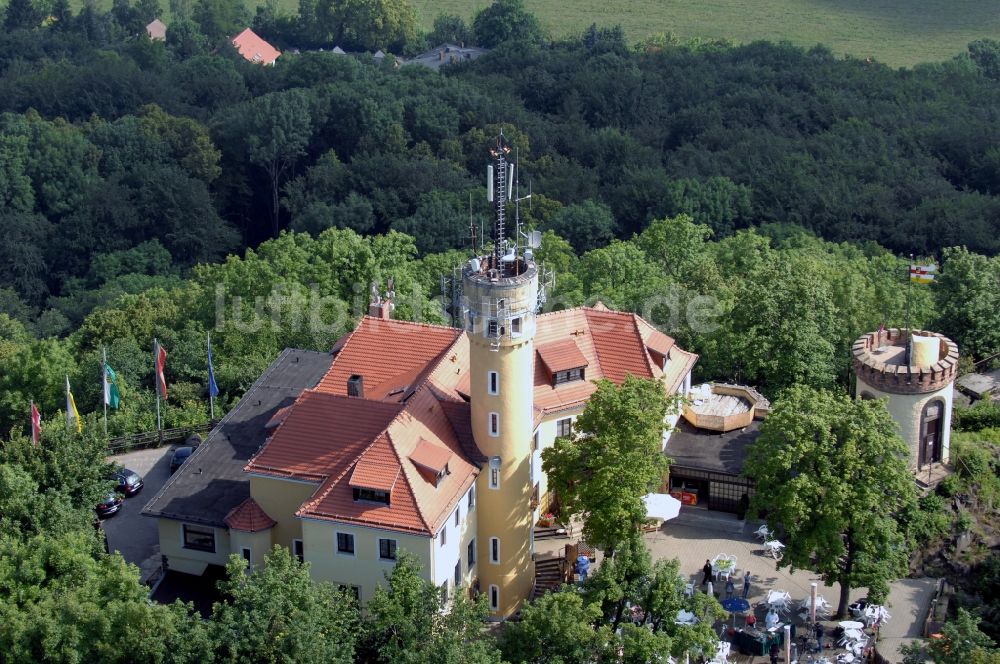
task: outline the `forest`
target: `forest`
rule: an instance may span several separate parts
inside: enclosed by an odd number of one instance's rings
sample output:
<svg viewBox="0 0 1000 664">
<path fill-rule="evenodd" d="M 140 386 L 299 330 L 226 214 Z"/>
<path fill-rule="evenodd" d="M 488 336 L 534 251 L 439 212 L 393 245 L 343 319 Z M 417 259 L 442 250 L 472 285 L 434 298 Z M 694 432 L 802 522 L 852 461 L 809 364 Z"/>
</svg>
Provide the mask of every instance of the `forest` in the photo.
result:
<svg viewBox="0 0 1000 664">
<path fill-rule="evenodd" d="M 103 488 L 102 382 L 104 353 L 117 373 L 122 402 L 108 417 L 109 436 L 155 429 L 152 339 L 169 351 L 164 427 L 208 421 L 206 335 L 212 334 L 218 415 L 227 410 L 285 346 L 326 350 L 367 310 L 369 283 L 395 279 L 398 318 L 446 323 L 448 303 L 440 279 L 468 257 L 488 211 L 483 189 L 486 143 L 501 130 L 518 152 L 520 186 L 533 195 L 520 211 L 525 227 L 544 232 L 536 257 L 556 275 L 547 309 L 597 303 L 638 312 L 700 356 L 696 378 L 747 382 L 774 399 L 794 387 L 851 391 L 850 344 L 862 332 L 906 324 L 940 331 L 960 343 L 964 369 L 995 366 L 1000 341 L 1000 43 L 982 39 L 955 60 L 903 69 L 784 44 L 681 41 L 666 35 L 631 44 L 621 29 L 592 27 L 576 38 L 552 42 L 518 0 L 498 0 L 466 21 L 441 15 L 430 33 L 420 33 L 406 0 L 302 0 L 295 16 L 265 5 L 252 12 L 239 0 L 173 0 L 165 42 L 147 40 L 143 26 L 166 9 L 155 0 L 116 0 L 107 12 L 89 2 L 75 13 L 65 0 L 9 0 L 0 34 L 0 452 L 0 560 L 0 595 L 19 599 L 0 604 L 0 643 L 15 661 L 183 661 L 235 661 L 269 646 L 268 659 L 388 661 L 496 661 L 540 656 L 476 637 L 481 608 L 470 604 L 443 625 L 432 596 L 405 564 L 377 612 L 361 620 L 354 611 L 323 613 L 270 646 L 254 641 L 254 621 L 283 621 L 298 606 L 328 606 L 335 589 L 304 584 L 302 570 L 277 551 L 267 574 L 228 588 L 232 600 L 206 623 L 192 618 L 185 607 L 150 607 L 132 569 L 98 551 L 88 507 Z M 543 606 L 523 628 L 559 634 L 566 649 L 585 640 L 587 662 L 608 656 L 593 606 L 558 597 L 571 623 L 547 625 Z M 477 44 L 491 50 L 477 61 L 430 69 L 370 57 L 377 48 L 405 58 L 442 42 Z M 241 58 L 227 38 L 248 25 L 285 52 L 271 68 Z M 981 410 L 960 415 L 967 432 L 986 431 L 1000 444 L 1000 414 Z M 933 285 L 906 284 L 909 254 L 941 266 Z M 82 437 L 62 429 L 67 379 L 84 422 Z M 967 452 L 970 464 L 995 493 L 997 461 L 981 450 Z M 42 411 L 45 445 L 35 448 L 27 437 L 30 402 Z M 626 631 L 630 652 L 664 648 Z M 119 628 L 136 652 L 123 652 L 109 635 Z M 923 532 L 940 537 L 953 525 L 927 522 Z M 252 614 L 265 598 L 276 607 L 273 615 Z M 413 632 L 389 634 L 404 614 Z M 442 636 L 422 644 L 427 629 Z"/>
</svg>

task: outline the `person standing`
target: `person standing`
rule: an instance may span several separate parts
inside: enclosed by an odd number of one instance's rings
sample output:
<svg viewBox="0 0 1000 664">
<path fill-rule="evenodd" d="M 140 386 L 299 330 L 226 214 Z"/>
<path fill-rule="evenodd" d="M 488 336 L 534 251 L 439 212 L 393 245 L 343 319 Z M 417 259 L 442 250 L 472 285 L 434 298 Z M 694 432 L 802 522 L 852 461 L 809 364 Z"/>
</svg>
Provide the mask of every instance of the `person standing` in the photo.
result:
<svg viewBox="0 0 1000 664">
<path fill-rule="evenodd" d="M 751 574 L 748 569 L 745 573 L 743 580 L 743 584 L 742 599 L 748 599 L 751 583 L 752 578 Z"/>
<path fill-rule="evenodd" d="M 735 586 L 731 577 L 727 578 L 725 586 L 726 595 L 726 599 L 732 599 L 734 595 L 735 591 Z"/>
<path fill-rule="evenodd" d="M 704 585 L 709 582 L 712 578 L 712 567 L 710 561 L 706 558 L 706 562 L 703 568 L 704 577 L 702 583 Z"/>
</svg>

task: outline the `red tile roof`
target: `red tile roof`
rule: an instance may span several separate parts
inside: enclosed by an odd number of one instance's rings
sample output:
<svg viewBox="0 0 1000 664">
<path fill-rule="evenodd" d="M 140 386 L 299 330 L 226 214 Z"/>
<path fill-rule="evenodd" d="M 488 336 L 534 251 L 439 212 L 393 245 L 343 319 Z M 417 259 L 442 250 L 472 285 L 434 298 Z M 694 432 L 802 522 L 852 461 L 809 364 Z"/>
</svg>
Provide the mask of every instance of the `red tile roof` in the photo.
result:
<svg viewBox="0 0 1000 664">
<path fill-rule="evenodd" d="M 356 463 L 348 483 L 352 487 L 371 489 L 379 491 L 391 492 L 399 476 L 401 469 L 400 464 L 392 459 L 386 460 L 378 458 L 375 454 L 370 455 L 364 454 Z"/>
<path fill-rule="evenodd" d="M 347 380 L 353 375 L 363 375 L 364 399 L 383 399 L 393 395 L 398 402 L 429 372 L 463 332 L 455 328 L 381 319 L 365 316 L 340 348 L 330 370 L 317 386 L 318 391 L 336 394 L 347 394 Z"/>
<path fill-rule="evenodd" d="M 268 515 L 253 498 L 248 498 L 230 511 L 224 519 L 224 523 L 231 529 L 246 532 L 256 532 L 272 528 L 277 522 Z"/>
<path fill-rule="evenodd" d="M 373 402 L 306 389 L 298 398 L 284 421 L 277 429 L 270 440 L 246 466 L 248 472 L 315 481 L 321 481 L 330 475 L 333 469 L 344 468 L 352 464 L 402 409 L 402 405 L 385 402 Z"/>
<path fill-rule="evenodd" d="M 550 373 L 554 373 L 587 366 L 589 362 L 580 350 L 573 338 L 567 338 L 536 346 L 536 352 Z"/>
<path fill-rule="evenodd" d="M 244 58 L 250 62 L 271 65 L 282 54 L 271 45 L 260 37 L 249 28 L 247 28 L 231 41 Z"/>
<path fill-rule="evenodd" d="M 438 475 L 447 468 L 449 460 L 454 456 L 452 451 L 421 438 L 414 449 L 409 456 L 410 460 L 416 464 Z"/>
</svg>

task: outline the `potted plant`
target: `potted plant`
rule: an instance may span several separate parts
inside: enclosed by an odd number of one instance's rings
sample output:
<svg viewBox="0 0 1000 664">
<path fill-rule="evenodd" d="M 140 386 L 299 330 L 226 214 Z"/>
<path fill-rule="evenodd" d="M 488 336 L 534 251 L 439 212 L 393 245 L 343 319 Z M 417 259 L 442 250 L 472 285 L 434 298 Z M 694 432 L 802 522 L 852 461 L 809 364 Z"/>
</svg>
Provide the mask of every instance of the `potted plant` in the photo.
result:
<svg viewBox="0 0 1000 664">
<path fill-rule="evenodd" d="M 554 521 L 554 515 L 550 512 L 543 515 L 539 520 L 538 525 L 541 527 L 549 527 L 553 525 Z"/>
</svg>

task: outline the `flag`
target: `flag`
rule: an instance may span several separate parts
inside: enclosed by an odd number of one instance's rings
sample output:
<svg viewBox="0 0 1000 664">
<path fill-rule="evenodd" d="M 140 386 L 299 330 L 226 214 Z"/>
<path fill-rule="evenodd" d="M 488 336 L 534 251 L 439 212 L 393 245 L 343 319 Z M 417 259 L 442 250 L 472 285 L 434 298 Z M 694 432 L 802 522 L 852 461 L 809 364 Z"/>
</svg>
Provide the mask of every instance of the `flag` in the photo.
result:
<svg viewBox="0 0 1000 664">
<path fill-rule="evenodd" d="M 167 356 L 166 350 L 156 340 L 155 345 L 155 374 L 157 392 L 160 397 L 167 400 L 167 388 L 165 378 L 165 367 Z"/>
<path fill-rule="evenodd" d="M 208 369 L 208 385 L 210 397 L 214 398 L 219 395 L 219 390 L 215 378 L 212 357 L 211 341 L 209 336 L 207 341 L 208 345 L 207 347 Z"/>
<path fill-rule="evenodd" d="M 67 427 L 76 429 L 77 433 L 82 433 L 82 421 L 78 412 L 73 395 L 72 396 L 68 375 L 65 379 L 66 391 L 66 409 Z"/>
<path fill-rule="evenodd" d="M 41 429 L 41 417 L 36 405 L 31 401 L 31 434 L 33 442 L 36 446 L 40 441 Z"/>
<path fill-rule="evenodd" d="M 117 376 L 109 364 L 105 363 L 104 368 L 104 404 L 114 409 L 118 409 L 121 401 L 119 386 L 117 380 Z"/>
<path fill-rule="evenodd" d="M 910 282 L 925 284 L 933 282 L 937 271 L 937 266 L 932 263 L 927 265 L 920 265 L 910 264 Z"/>
<path fill-rule="evenodd" d="M 884 334 L 886 331 L 885 324 L 881 323 L 879 328 L 877 334 L 880 335 Z"/>
</svg>

